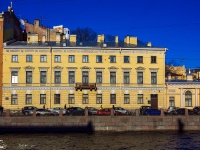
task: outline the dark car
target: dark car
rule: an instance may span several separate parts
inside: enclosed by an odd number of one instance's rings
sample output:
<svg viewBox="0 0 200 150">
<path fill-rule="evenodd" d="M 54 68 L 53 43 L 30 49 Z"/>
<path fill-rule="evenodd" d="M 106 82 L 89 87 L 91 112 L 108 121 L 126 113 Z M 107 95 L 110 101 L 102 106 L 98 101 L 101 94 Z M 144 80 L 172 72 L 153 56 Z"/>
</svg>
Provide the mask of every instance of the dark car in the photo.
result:
<svg viewBox="0 0 200 150">
<path fill-rule="evenodd" d="M 173 106 L 169 106 L 167 110 L 165 111 L 164 112 L 165 115 L 172 115 L 174 113 L 172 112 L 178 109 L 178 107 Z"/>
<path fill-rule="evenodd" d="M 147 109 L 145 109 L 143 113 L 143 115 L 160 115 L 161 113 L 161 111 L 157 109 L 149 108 Z"/>
<path fill-rule="evenodd" d="M 194 114 L 199 115 L 200 115 L 200 106 L 197 106 L 193 108 L 193 110 Z"/>
<path fill-rule="evenodd" d="M 24 106 L 26 107 L 22 108 L 22 113 L 25 115 L 29 115 L 33 114 L 33 111 L 34 109 L 37 110 L 37 107 L 31 106 Z"/>
<path fill-rule="evenodd" d="M 100 115 L 111 115 L 111 108 L 105 108 L 101 110 L 98 110 L 97 114 Z M 124 115 L 122 113 L 118 111 L 114 111 L 114 115 Z"/>
<path fill-rule="evenodd" d="M 80 115 L 78 116 L 83 115 L 81 116 L 85 115 L 84 109 L 80 107 L 71 107 L 66 110 L 66 115 Z"/>
<path fill-rule="evenodd" d="M 150 109 L 152 107 L 150 106 L 141 106 L 140 109 L 140 114 L 143 115 L 144 115 L 144 111 L 147 109 Z"/>
<path fill-rule="evenodd" d="M 84 109 L 88 109 L 88 114 L 91 115 L 97 115 L 98 109 L 97 109 L 93 107 L 87 107 Z"/>
<path fill-rule="evenodd" d="M 173 114 L 176 115 L 185 115 L 185 110 L 187 109 L 183 108 L 178 108 L 178 109 L 173 111 Z M 189 115 L 193 115 L 194 114 L 193 110 L 188 109 L 188 113 Z"/>
</svg>

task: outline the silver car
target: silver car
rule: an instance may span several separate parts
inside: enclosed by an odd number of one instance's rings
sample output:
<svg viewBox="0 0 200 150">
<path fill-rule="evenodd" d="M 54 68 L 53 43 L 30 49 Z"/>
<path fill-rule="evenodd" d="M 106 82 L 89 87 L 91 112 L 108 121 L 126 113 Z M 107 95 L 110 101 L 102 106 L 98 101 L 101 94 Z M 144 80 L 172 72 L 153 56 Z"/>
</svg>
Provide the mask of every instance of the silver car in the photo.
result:
<svg viewBox="0 0 200 150">
<path fill-rule="evenodd" d="M 131 113 L 132 112 L 121 107 L 115 107 L 115 109 L 114 107 L 115 111 L 121 112 L 123 115 L 130 115 Z"/>
<path fill-rule="evenodd" d="M 60 112 L 60 110 L 62 110 L 62 114 L 65 115 L 66 113 L 66 109 L 59 107 L 54 107 L 56 108 L 51 108 L 50 110 L 52 114 L 58 115 Z"/>
</svg>

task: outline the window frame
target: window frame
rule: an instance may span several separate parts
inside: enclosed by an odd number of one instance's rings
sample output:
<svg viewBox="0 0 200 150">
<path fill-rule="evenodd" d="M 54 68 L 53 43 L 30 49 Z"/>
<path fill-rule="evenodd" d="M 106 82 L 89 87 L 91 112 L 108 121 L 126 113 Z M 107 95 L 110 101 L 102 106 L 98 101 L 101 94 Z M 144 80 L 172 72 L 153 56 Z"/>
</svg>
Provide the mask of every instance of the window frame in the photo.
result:
<svg viewBox="0 0 200 150">
<path fill-rule="evenodd" d="M 89 99 L 88 94 L 83 94 L 82 97 L 82 104 L 89 104 Z"/>
<path fill-rule="evenodd" d="M 74 63 L 75 61 L 75 55 L 69 55 L 68 58 L 68 62 L 70 63 Z"/>
<path fill-rule="evenodd" d="M 96 104 L 102 104 L 102 94 L 96 94 Z"/>
<path fill-rule="evenodd" d="M 174 96 L 170 96 L 169 99 L 169 106 L 175 106 L 175 97 Z"/>
<path fill-rule="evenodd" d="M 157 57 L 155 56 L 151 56 L 151 63 L 157 63 Z"/>
<path fill-rule="evenodd" d="M 74 94 L 68 94 L 68 104 L 75 104 L 75 99 Z"/>
<path fill-rule="evenodd" d="M 124 94 L 124 104 L 130 104 L 130 95 L 128 94 Z"/>
<path fill-rule="evenodd" d="M 143 63 L 143 56 L 137 56 L 137 63 Z"/>
<path fill-rule="evenodd" d="M 26 55 L 26 62 L 33 62 L 32 59 L 33 56 L 31 55 Z"/>
<path fill-rule="evenodd" d="M 130 63 L 130 56 L 124 56 L 124 63 Z"/>
<path fill-rule="evenodd" d="M 98 84 L 102 84 L 102 71 L 96 71 L 96 83 Z"/>
<path fill-rule="evenodd" d="M 12 55 L 12 62 L 18 62 L 18 55 Z"/>
<path fill-rule="evenodd" d="M 54 104 L 60 104 L 60 94 L 54 94 Z"/>
<path fill-rule="evenodd" d="M 40 104 L 46 104 L 46 94 L 40 94 Z"/>
<path fill-rule="evenodd" d="M 54 58 L 54 62 L 56 63 L 60 63 L 61 61 L 61 55 L 55 55 Z"/>
<path fill-rule="evenodd" d="M 114 71 L 112 72 L 111 70 L 110 75 L 110 84 L 116 84 L 116 72 Z"/>
<path fill-rule="evenodd" d="M 47 82 L 47 71 L 40 71 L 40 84 L 46 84 Z M 44 73 L 45 72 L 45 74 L 41 74 Z"/>
<path fill-rule="evenodd" d="M 89 63 L 89 56 L 87 55 L 83 55 L 82 58 L 82 63 Z"/>
<path fill-rule="evenodd" d="M 60 84 L 61 82 L 61 71 L 55 71 L 54 74 L 54 83 L 56 84 Z"/>
<path fill-rule="evenodd" d="M 185 107 L 191 107 L 192 105 L 192 92 L 190 91 L 186 91 L 185 94 Z"/>
<path fill-rule="evenodd" d="M 143 72 L 137 72 L 137 84 L 143 84 Z"/>
<path fill-rule="evenodd" d="M 125 72 L 122 74 L 124 74 L 123 78 L 124 80 L 124 84 L 130 84 L 130 72 Z M 127 76 L 127 74 L 128 74 L 128 75 Z"/>
<path fill-rule="evenodd" d="M 82 71 L 82 83 L 89 83 L 89 71 Z"/>
<path fill-rule="evenodd" d="M 18 103 L 18 95 L 16 94 L 11 94 L 11 105 L 17 105 Z"/>
<path fill-rule="evenodd" d="M 139 104 L 143 104 L 144 102 L 144 95 L 142 94 L 138 94 L 137 97 L 137 103 Z"/>
<path fill-rule="evenodd" d="M 26 104 L 32 104 L 32 94 L 26 94 Z"/>
<path fill-rule="evenodd" d="M 40 55 L 40 62 L 47 62 L 47 55 Z"/>
<path fill-rule="evenodd" d="M 110 94 L 110 104 L 116 104 L 116 94 Z"/>
<path fill-rule="evenodd" d="M 69 84 L 74 84 L 75 82 L 75 71 L 69 71 L 68 74 L 68 80 Z M 72 74 L 73 72 L 73 76 Z"/>
<path fill-rule="evenodd" d="M 151 72 L 151 84 L 157 84 L 157 72 Z"/>
<path fill-rule="evenodd" d="M 110 63 L 116 63 L 116 56 L 112 55 L 108 58 L 110 59 Z"/>
<path fill-rule="evenodd" d="M 97 55 L 96 58 L 96 63 L 102 63 L 102 55 Z"/>
<path fill-rule="evenodd" d="M 11 83 L 13 84 L 17 84 L 18 82 L 18 71 L 11 71 Z M 15 75 L 16 72 L 17 75 Z"/>
<path fill-rule="evenodd" d="M 33 80 L 33 72 L 31 71 L 26 71 L 26 84 L 32 84 Z M 29 73 L 30 73 L 30 74 L 29 75 Z"/>
</svg>

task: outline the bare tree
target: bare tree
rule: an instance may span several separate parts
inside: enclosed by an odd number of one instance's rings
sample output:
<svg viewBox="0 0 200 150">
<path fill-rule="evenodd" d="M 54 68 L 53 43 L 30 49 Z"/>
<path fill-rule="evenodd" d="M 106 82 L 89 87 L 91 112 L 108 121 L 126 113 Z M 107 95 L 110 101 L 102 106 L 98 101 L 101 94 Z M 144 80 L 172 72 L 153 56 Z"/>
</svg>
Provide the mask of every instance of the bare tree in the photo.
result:
<svg viewBox="0 0 200 150">
<path fill-rule="evenodd" d="M 71 34 L 75 34 L 77 37 L 77 41 L 82 42 L 89 42 L 94 41 L 92 42 L 96 41 L 97 37 L 97 33 L 95 31 L 88 27 L 84 28 L 78 28 L 74 30 L 71 31 Z"/>
</svg>

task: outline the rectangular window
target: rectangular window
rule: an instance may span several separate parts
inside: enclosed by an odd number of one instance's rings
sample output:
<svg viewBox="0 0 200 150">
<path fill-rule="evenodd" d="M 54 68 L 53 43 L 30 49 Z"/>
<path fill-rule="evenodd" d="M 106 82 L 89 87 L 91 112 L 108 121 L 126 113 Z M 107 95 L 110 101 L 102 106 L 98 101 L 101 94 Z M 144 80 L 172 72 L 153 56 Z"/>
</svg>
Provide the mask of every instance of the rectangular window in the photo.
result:
<svg viewBox="0 0 200 150">
<path fill-rule="evenodd" d="M 116 84 L 116 72 L 110 72 L 110 83 L 112 84 Z"/>
<path fill-rule="evenodd" d="M 47 62 L 47 56 L 45 55 L 41 55 L 40 58 L 40 62 Z"/>
<path fill-rule="evenodd" d="M 18 55 L 12 55 L 12 62 L 18 62 Z"/>
<path fill-rule="evenodd" d="M 61 62 L 61 56 L 59 55 L 55 55 L 54 57 L 54 61 L 57 62 Z"/>
<path fill-rule="evenodd" d="M 151 56 L 151 63 L 156 63 L 156 56 Z"/>
<path fill-rule="evenodd" d="M 68 60 L 70 63 L 75 62 L 75 56 L 73 55 L 69 55 Z"/>
<path fill-rule="evenodd" d="M 157 84 L 157 72 L 151 72 L 151 84 Z"/>
<path fill-rule="evenodd" d="M 129 63 L 130 61 L 130 60 L 129 56 L 124 56 L 124 63 Z"/>
<path fill-rule="evenodd" d="M 110 56 L 110 63 L 116 63 L 116 56 Z"/>
<path fill-rule="evenodd" d="M 82 83 L 89 83 L 88 71 L 83 71 L 82 74 Z"/>
<path fill-rule="evenodd" d="M 12 76 L 11 81 L 12 79 L 11 83 L 14 84 L 18 83 L 18 72 L 16 71 L 12 71 L 11 76 Z"/>
<path fill-rule="evenodd" d="M 55 84 L 60 84 L 61 82 L 61 71 L 55 71 L 55 82 L 54 80 Z"/>
<path fill-rule="evenodd" d="M 138 104 L 143 104 L 143 94 L 138 94 Z"/>
<path fill-rule="evenodd" d="M 26 84 L 32 84 L 32 71 L 26 71 Z"/>
<path fill-rule="evenodd" d="M 46 84 L 47 80 L 46 79 L 46 71 L 41 71 L 40 74 L 40 83 L 42 84 Z"/>
<path fill-rule="evenodd" d="M 26 55 L 26 62 L 32 62 L 32 55 Z"/>
<path fill-rule="evenodd" d="M 130 82 L 129 72 L 124 72 L 124 84 L 129 84 Z"/>
<path fill-rule="evenodd" d="M 54 104 L 60 104 L 60 94 L 54 94 Z"/>
<path fill-rule="evenodd" d="M 169 97 L 169 106 L 175 106 L 175 102 L 174 97 Z"/>
<path fill-rule="evenodd" d="M 46 94 L 40 94 L 40 104 L 46 104 Z"/>
<path fill-rule="evenodd" d="M 84 104 L 88 104 L 88 94 L 83 94 L 82 104 L 83 103 Z"/>
<path fill-rule="evenodd" d="M 17 105 L 18 103 L 17 94 L 11 94 L 11 105 Z"/>
<path fill-rule="evenodd" d="M 102 72 L 96 72 L 96 83 L 102 83 Z"/>
<path fill-rule="evenodd" d="M 96 104 L 102 104 L 102 94 L 97 94 L 96 97 Z"/>
<path fill-rule="evenodd" d="M 143 63 L 143 56 L 137 56 L 137 63 Z"/>
<path fill-rule="evenodd" d="M 143 84 L 143 72 L 137 72 L 137 83 L 139 84 Z"/>
<path fill-rule="evenodd" d="M 84 63 L 88 63 L 89 61 L 88 55 L 83 55 L 82 58 L 82 62 Z"/>
<path fill-rule="evenodd" d="M 116 104 L 116 94 L 110 94 L 110 104 Z"/>
<path fill-rule="evenodd" d="M 74 94 L 69 94 L 68 99 L 68 103 L 70 104 L 74 104 L 75 102 L 74 98 Z"/>
<path fill-rule="evenodd" d="M 192 105 L 192 95 L 190 94 L 185 94 L 185 106 L 187 107 L 191 107 Z"/>
<path fill-rule="evenodd" d="M 96 56 L 96 62 L 98 63 L 102 63 L 102 56 Z"/>
<path fill-rule="evenodd" d="M 32 94 L 26 94 L 26 104 L 32 104 Z"/>
<path fill-rule="evenodd" d="M 74 84 L 75 82 L 75 72 L 73 71 L 69 71 L 69 84 Z"/>
<path fill-rule="evenodd" d="M 124 94 L 124 104 L 130 104 L 130 98 L 129 94 Z"/>
</svg>

